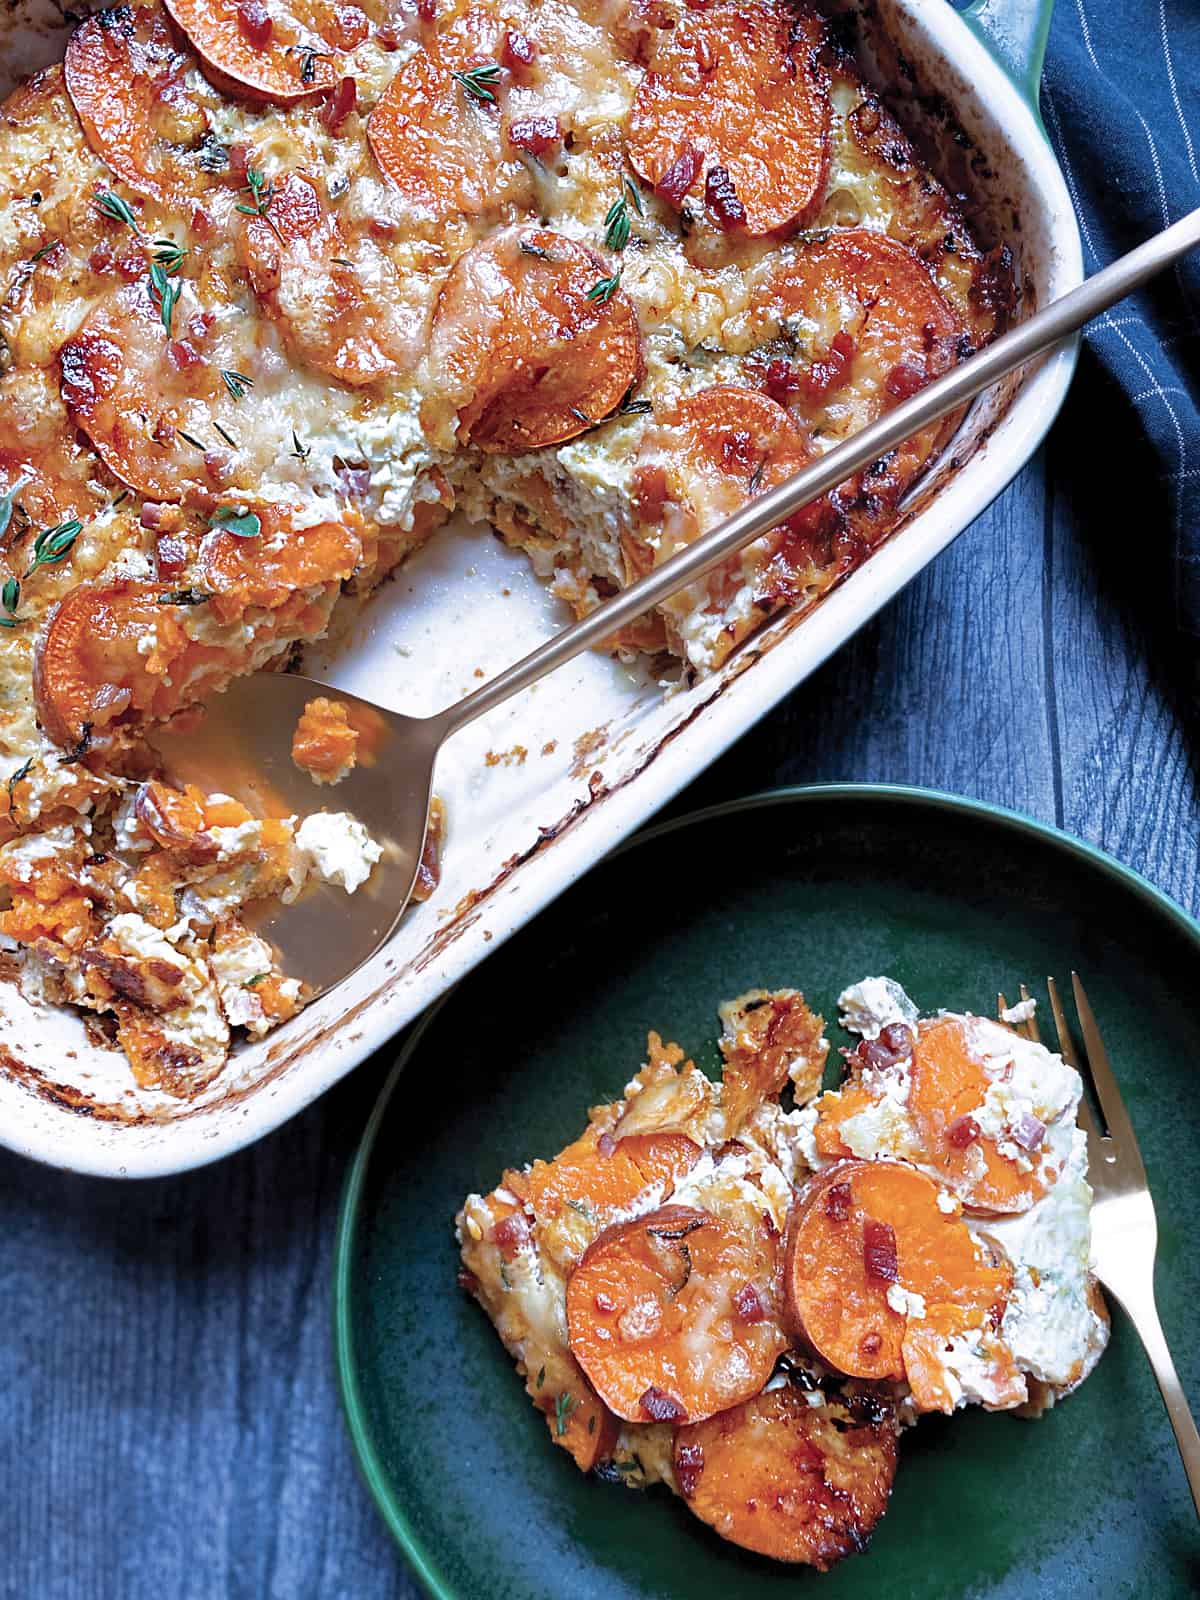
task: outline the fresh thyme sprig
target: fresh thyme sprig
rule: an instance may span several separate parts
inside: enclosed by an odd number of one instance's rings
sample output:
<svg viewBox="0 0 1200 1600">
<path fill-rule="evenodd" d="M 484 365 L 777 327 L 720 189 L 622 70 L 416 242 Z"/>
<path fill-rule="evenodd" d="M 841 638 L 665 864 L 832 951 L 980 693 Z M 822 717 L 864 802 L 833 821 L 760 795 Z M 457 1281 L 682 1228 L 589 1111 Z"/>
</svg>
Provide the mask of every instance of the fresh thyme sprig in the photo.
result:
<svg viewBox="0 0 1200 1600">
<path fill-rule="evenodd" d="M 23 576 L 27 578 L 39 567 L 58 563 L 64 560 L 82 531 L 82 521 L 73 519 L 42 531 L 35 541 L 33 548 L 33 558 Z"/>
<path fill-rule="evenodd" d="M 157 302 L 163 327 L 169 337 L 172 332 L 172 323 L 174 312 L 182 291 L 182 284 L 168 277 L 168 270 L 160 260 L 151 261 L 149 272 L 152 298 Z"/>
<path fill-rule="evenodd" d="M 15 786 L 27 777 L 34 763 L 34 758 L 30 757 L 11 774 L 7 780 L 7 789 L 11 800 Z"/>
<path fill-rule="evenodd" d="M 176 274 L 180 272 L 183 260 L 190 254 L 188 247 L 168 238 L 158 238 L 152 242 L 153 259 L 161 265 L 167 274 Z"/>
<path fill-rule="evenodd" d="M 632 223 L 630 213 L 631 204 L 639 217 L 645 214 L 640 194 L 632 181 L 626 175 L 622 180 L 622 193 L 613 203 L 605 217 L 605 247 L 612 252 L 619 253 L 626 249 L 631 233 Z"/>
<path fill-rule="evenodd" d="M 244 397 L 247 390 L 254 387 L 254 380 L 243 374 L 231 369 L 220 369 L 220 374 L 227 389 L 234 401 L 241 401 Z"/>
<path fill-rule="evenodd" d="M 620 284 L 621 278 L 621 269 L 618 264 L 617 270 L 609 277 L 600 279 L 588 292 L 586 298 L 598 304 L 606 304 L 616 292 Z"/>
<path fill-rule="evenodd" d="M 451 75 L 469 97 L 484 103 L 497 104 L 494 88 L 501 76 L 501 66 L 497 63 L 487 63 L 466 71 L 456 71 Z"/>
<path fill-rule="evenodd" d="M 561 1438 L 565 1435 L 569 1418 L 579 1404 L 578 1399 L 567 1391 L 563 1391 L 555 1399 L 555 1430 L 556 1436 Z"/>
<path fill-rule="evenodd" d="M 137 219 L 128 203 L 113 191 L 104 191 L 96 197 L 96 205 L 101 214 L 111 220 L 124 224 L 136 232 L 140 231 Z"/>
</svg>

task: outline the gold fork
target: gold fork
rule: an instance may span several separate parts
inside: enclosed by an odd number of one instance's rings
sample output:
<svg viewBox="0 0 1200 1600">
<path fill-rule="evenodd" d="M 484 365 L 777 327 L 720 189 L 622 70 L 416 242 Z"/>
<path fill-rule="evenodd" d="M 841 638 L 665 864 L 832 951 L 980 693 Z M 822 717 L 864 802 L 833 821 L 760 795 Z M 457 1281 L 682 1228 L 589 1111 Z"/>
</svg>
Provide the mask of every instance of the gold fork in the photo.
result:
<svg viewBox="0 0 1200 1600">
<path fill-rule="evenodd" d="M 1162 1329 L 1154 1298 L 1154 1265 L 1157 1241 L 1156 1216 L 1137 1143 L 1090 1004 L 1078 974 L 1071 972 L 1074 998 L 1087 1058 L 1077 1054 L 1054 977 L 1046 980 L 1062 1059 L 1086 1079 L 1090 1076 L 1107 1130 L 1101 1133 L 1085 1096 L 1080 1100 L 1078 1121 L 1087 1136 L 1089 1179 L 1094 1195 L 1092 1216 L 1094 1273 L 1121 1305 L 1144 1345 L 1172 1424 L 1196 1509 L 1200 1516 L 1200 1439 Z M 1035 1042 L 1041 1042 L 1037 1022 L 1032 1018 L 1016 1024 L 1018 1032 Z M 1024 983 L 1019 990 L 1023 1001 L 1031 999 Z M 1009 1009 L 1002 994 L 997 997 L 1001 1011 Z"/>
</svg>

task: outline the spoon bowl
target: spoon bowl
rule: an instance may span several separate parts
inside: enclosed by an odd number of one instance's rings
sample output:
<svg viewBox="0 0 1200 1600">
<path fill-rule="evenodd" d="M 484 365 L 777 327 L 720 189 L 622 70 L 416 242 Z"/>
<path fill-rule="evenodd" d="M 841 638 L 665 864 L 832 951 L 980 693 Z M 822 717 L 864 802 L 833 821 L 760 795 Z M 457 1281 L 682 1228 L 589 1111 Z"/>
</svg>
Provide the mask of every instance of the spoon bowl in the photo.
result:
<svg viewBox="0 0 1200 1600">
<path fill-rule="evenodd" d="M 341 980 L 373 954 L 392 932 L 410 897 L 424 847 L 436 752 L 442 738 L 438 720 L 407 717 L 310 678 L 281 672 L 261 672 L 233 682 L 210 706 L 180 727 L 158 729 L 152 739 L 169 780 L 234 797 L 260 817 L 305 817 L 318 811 L 348 812 L 361 822 L 384 851 L 368 880 L 349 896 L 341 887 L 315 881 L 290 905 L 273 898 L 249 907 L 243 920 L 277 948 L 282 970 L 318 992 Z M 320 695 L 344 704 L 360 734 L 360 748 L 368 751 L 337 785 L 319 785 L 291 759 L 292 734 L 307 703 Z"/>
</svg>

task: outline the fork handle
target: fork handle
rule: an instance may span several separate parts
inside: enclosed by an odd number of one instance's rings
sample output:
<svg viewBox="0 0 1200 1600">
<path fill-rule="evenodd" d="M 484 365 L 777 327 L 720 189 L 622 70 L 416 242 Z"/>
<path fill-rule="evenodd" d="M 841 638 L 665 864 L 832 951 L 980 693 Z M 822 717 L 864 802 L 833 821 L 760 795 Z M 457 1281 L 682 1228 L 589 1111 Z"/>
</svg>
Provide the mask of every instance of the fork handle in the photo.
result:
<svg viewBox="0 0 1200 1600">
<path fill-rule="evenodd" d="M 1140 1338 L 1151 1365 L 1173 1428 L 1198 1518 L 1200 1515 L 1200 1433 L 1191 1412 L 1161 1325 L 1152 1293 L 1135 1305 L 1126 1301 L 1115 1290 L 1111 1290 L 1122 1306 Z"/>
</svg>

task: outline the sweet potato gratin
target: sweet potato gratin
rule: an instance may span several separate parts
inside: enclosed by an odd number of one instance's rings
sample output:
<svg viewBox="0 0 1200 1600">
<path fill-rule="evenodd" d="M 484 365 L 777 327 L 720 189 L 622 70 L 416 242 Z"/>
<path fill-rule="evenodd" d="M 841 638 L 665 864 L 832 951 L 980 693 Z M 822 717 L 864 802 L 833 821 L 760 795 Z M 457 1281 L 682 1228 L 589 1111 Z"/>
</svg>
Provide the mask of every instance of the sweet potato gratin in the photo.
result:
<svg viewBox="0 0 1200 1600">
<path fill-rule="evenodd" d="M 166 791 L 143 751 L 142 732 L 323 633 L 341 592 L 367 593 L 457 507 L 498 529 L 580 614 L 669 556 L 728 512 L 930 380 L 993 334 L 1009 293 L 1004 259 L 981 254 L 963 219 L 815 12 L 785 0 L 169 0 L 98 11 L 74 30 L 63 61 L 15 90 L 0 126 L 0 384 L 0 707 L 3 933 L 25 952 L 28 990 L 114 1015 L 140 1082 L 185 1094 L 219 1070 L 233 1027 L 267 1028 L 302 999 L 236 921 L 242 903 L 325 865 L 348 887 L 370 863 L 349 819 L 319 823 L 306 856 L 298 825 L 259 824 L 222 798 Z M 612 642 L 622 652 L 671 650 L 694 672 L 709 672 L 768 615 L 816 599 L 889 531 L 901 496 L 945 437 L 931 428 Z M 354 760 L 347 733 L 314 714 L 297 747 L 316 777 L 335 782 Z"/>
<path fill-rule="evenodd" d="M 924 1415 L 974 1404 L 1036 1416 L 1084 1380 L 1107 1343 L 1108 1313 L 1089 1269 L 1091 1192 L 1086 1180 L 1086 1140 L 1074 1124 L 1082 1083 L 1057 1055 L 982 1017 L 943 1013 L 925 1020 L 894 982 L 870 978 L 842 994 L 843 1024 L 860 1035 L 839 1090 L 820 1093 L 827 1048 L 822 1023 L 796 991 L 752 992 L 722 1007 L 724 1076 L 715 1084 L 652 1033 L 648 1060 L 615 1103 L 592 1108 L 585 1132 L 554 1159 L 507 1171 L 490 1195 L 469 1195 L 456 1221 L 463 1266 L 459 1279 L 492 1319 L 550 1433 L 581 1469 L 635 1488 L 661 1481 L 718 1534 L 757 1553 L 822 1569 L 864 1546 L 890 1495 L 900 1432 Z"/>
</svg>

